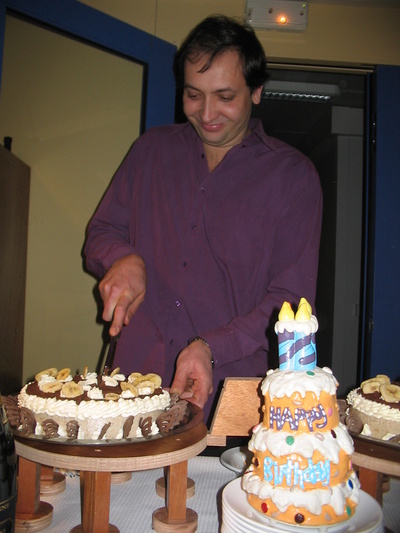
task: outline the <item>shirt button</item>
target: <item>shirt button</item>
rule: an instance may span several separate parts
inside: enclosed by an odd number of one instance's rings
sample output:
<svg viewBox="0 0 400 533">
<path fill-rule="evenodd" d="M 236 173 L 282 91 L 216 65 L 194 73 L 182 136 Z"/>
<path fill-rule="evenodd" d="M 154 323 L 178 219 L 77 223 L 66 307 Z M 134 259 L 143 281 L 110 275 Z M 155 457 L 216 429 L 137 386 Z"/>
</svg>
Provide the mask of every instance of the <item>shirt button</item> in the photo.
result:
<svg viewBox="0 0 400 533">
<path fill-rule="evenodd" d="M 176 302 L 175 300 L 175 303 L 176 307 L 180 307 L 181 303 L 178 299 Z"/>
<path fill-rule="evenodd" d="M 201 192 L 204 193 L 205 193 L 205 188 L 203 187 L 201 187 Z"/>
<path fill-rule="evenodd" d="M 191 228 L 192 230 L 196 230 L 197 228 L 197 224 L 192 224 Z"/>
</svg>

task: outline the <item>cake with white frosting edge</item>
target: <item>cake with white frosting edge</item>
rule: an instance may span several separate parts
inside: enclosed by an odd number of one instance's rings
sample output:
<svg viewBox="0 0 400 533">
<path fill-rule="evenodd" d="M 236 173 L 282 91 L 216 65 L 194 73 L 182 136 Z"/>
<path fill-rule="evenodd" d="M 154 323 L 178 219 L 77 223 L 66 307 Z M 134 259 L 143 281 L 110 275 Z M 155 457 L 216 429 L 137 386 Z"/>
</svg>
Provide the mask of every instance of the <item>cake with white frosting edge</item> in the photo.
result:
<svg viewBox="0 0 400 533">
<path fill-rule="evenodd" d="M 169 392 L 161 387 L 161 378 L 154 374 L 142 375 L 136 372 L 127 377 L 117 372 L 110 376 L 87 373 L 73 376 L 64 369 L 62 379 L 57 379 L 56 375 L 41 373 L 37 375 L 38 379 L 25 385 L 20 392 L 15 402 L 9 397 L 5 397 L 6 410 L 14 427 L 26 433 L 49 438 L 102 440 L 148 438 L 160 432 L 164 434 L 181 422 L 186 415 L 186 402 L 175 398 L 172 402 Z M 72 389 L 76 396 L 70 397 Z M 67 396 L 62 393 L 65 389 Z"/>
<path fill-rule="evenodd" d="M 393 401 L 388 402 L 383 398 L 378 390 L 368 393 L 363 392 L 362 387 L 359 387 L 350 391 L 347 396 L 346 400 L 349 407 L 348 411 L 351 415 L 355 413 L 362 423 L 361 435 L 383 440 L 388 441 L 393 441 L 400 443 L 400 401 Z"/>
</svg>

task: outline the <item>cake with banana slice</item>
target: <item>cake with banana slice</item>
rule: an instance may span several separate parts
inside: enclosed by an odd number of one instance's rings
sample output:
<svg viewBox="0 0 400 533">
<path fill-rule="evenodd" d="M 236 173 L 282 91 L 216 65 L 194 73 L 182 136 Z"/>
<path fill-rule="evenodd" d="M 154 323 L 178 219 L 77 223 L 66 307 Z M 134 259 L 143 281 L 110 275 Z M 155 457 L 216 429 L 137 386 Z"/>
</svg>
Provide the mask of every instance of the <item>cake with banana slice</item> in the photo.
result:
<svg viewBox="0 0 400 533">
<path fill-rule="evenodd" d="M 24 386 L 17 397 L 3 397 L 9 418 L 13 427 L 22 431 L 27 435 L 32 434 L 49 438 L 60 438 L 70 440 L 103 440 L 148 438 L 159 433 L 165 435 L 173 428 L 182 423 L 187 415 L 187 402 L 170 396 L 169 392 L 162 388 L 162 380 L 159 375 L 151 373 L 143 375 L 137 371 L 125 376 L 116 369 L 109 374 L 100 375 L 85 368 L 82 374 L 72 375 L 69 367 L 59 371 L 55 368 L 49 368 L 36 374 L 35 380 Z"/>
<path fill-rule="evenodd" d="M 356 415 L 361 420 L 362 428 L 361 434 L 375 438 L 400 443 L 400 385 L 397 383 L 393 383 L 387 375 L 380 374 L 367 380 L 363 381 L 359 387 L 349 392 L 346 399 L 349 407 L 346 416 Z"/>
<path fill-rule="evenodd" d="M 354 515 L 360 494 L 360 484 L 351 464 L 351 456 L 354 450 L 353 443 L 345 425 L 340 422 L 336 394 L 338 383 L 329 368 L 320 368 L 315 365 L 317 361 L 315 335 L 319 325 L 308 302 L 302 297 L 295 315 L 289 302 L 283 304 L 275 330 L 278 336 L 279 352 L 279 369 L 268 371 L 261 387 L 264 400 L 262 422 L 253 428 L 249 448 L 253 453 L 252 464 L 242 477 L 242 487 L 246 492 L 249 503 L 271 520 L 295 526 L 331 526 L 345 521 Z"/>
</svg>

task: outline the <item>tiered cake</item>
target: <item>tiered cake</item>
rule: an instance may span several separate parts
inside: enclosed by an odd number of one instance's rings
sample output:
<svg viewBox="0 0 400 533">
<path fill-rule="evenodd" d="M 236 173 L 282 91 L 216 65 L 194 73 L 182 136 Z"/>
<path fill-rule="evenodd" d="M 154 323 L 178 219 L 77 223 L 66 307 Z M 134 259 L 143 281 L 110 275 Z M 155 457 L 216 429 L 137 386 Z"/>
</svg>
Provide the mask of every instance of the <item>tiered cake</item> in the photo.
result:
<svg viewBox="0 0 400 533">
<path fill-rule="evenodd" d="M 354 450 L 352 440 L 344 425 L 340 423 L 336 396 L 337 382 L 330 369 L 316 367 L 315 334 L 318 328 L 317 318 L 311 314 L 311 307 L 305 299 L 301 300 L 295 317 L 289 302 L 284 302 L 275 327 L 279 344 L 279 369 L 269 371 L 262 383 L 262 393 L 265 400 L 263 421 L 255 427 L 248 448 L 254 453 L 253 462 L 242 478 L 242 485 L 252 506 L 269 517 L 289 524 L 309 526 L 332 525 L 346 520 L 354 514 L 359 498 L 359 482 L 352 467 L 351 456 Z"/>
</svg>

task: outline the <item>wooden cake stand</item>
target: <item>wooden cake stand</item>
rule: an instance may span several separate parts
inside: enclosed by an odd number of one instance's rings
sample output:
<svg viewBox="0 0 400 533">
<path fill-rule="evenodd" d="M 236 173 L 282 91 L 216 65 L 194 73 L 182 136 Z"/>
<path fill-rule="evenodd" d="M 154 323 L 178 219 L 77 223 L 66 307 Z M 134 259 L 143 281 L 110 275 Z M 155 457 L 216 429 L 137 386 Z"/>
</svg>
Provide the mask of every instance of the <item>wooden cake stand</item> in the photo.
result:
<svg viewBox="0 0 400 533">
<path fill-rule="evenodd" d="M 80 471 L 81 489 L 81 523 L 72 529 L 72 533 L 114 533 L 119 531 L 117 527 L 109 523 L 111 472 L 128 472 L 165 467 L 166 477 L 166 505 L 153 513 L 153 530 L 162 533 L 176 532 L 191 533 L 196 531 L 198 519 L 196 512 L 186 507 L 187 491 L 187 472 L 188 460 L 202 452 L 207 447 L 207 429 L 203 421 L 203 412 L 195 406 L 191 406 L 192 416 L 188 424 L 165 437 L 158 437 L 148 440 L 118 443 L 118 441 L 96 444 L 72 444 L 27 437 L 16 432 L 15 437 L 16 449 L 19 460 L 19 474 L 16 525 L 15 533 L 41 531 L 51 523 L 53 510 L 52 505 L 40 501 L 40 470 L 42 465 Z"/>
</svg>

